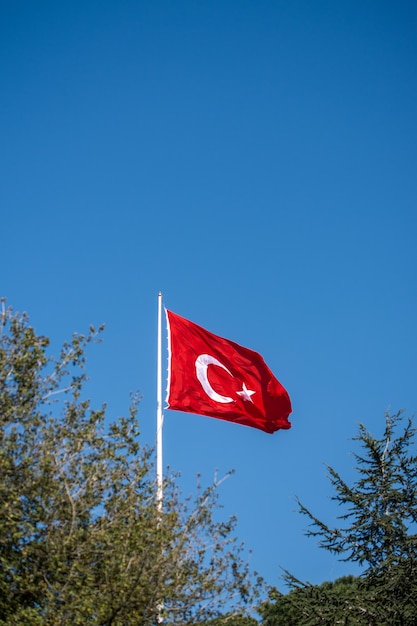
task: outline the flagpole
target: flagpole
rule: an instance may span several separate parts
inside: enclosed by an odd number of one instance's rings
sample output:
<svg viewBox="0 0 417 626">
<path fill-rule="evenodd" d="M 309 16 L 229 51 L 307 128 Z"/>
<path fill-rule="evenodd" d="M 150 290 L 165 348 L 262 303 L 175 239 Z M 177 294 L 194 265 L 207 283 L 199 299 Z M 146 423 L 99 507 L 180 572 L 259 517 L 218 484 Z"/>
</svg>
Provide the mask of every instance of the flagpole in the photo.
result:
<svg viewBox="0 0 417 626">
<path fill-rule="evenodd" d="M 157 465 L 156 469 L 157 483 L 157 501 L 159 510 L 162 511 L 163 493 L 163 481 L 162 440 L 163 412 L 162 414 L 162 293 L 159 291 L 158 298 L 158 321 L 157 344 L 157 421 L 156 444 L 156 453 Z"/>
</svg>

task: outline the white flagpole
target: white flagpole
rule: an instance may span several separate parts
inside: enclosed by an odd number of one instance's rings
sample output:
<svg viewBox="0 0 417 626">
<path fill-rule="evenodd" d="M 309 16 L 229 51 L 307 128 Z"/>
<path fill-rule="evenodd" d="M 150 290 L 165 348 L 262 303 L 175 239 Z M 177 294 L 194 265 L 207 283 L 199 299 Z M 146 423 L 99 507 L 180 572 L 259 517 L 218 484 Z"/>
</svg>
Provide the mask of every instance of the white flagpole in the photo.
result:
<svg viewBox="0 0 417 626">
<path fill-rule="evenodd" d="M 163 473 L 162 450 L 162 429 L 163 423 L 162 400 L 162 293 L 159 291 L 158 298 L 158 322 L 157 345 L 157 420 L 156 449 L 157 465 L 156 469 L 157 481 L 157 501 L 159 510 L 162 511 L 163 493 Z"/>
<path fill-rule="evenodd" d="M 162 517 L 163 497 L 163 473 L 162 450 L 162 429 L 163 423 L 162 400 L 162 293 L 159 291 L 158 298 L 157 349 L 157 421 L 156 444 L 156 457 L 157 499 L 157 505 L 161 522 Z M 157 606 L 157 620 L 158 624 L 162 624 L 164 620 L 162 615 L 164 606 L 160 600 Z"/>
</svg>

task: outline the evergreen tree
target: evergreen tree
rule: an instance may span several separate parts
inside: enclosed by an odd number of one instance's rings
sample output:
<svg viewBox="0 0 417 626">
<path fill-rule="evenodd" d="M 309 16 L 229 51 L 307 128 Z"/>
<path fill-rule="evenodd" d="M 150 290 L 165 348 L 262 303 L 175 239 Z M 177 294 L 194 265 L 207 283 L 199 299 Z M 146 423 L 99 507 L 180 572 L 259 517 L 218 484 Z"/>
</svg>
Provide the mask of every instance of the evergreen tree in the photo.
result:
<svg viewBox="0 0 417 626">
<path fill-rule="evenodd" d="M 341 524 L 333 528 L 321 520 L 299 501 L 300 512 L 310 520 L 310 526 L 307 535 L 318 539 L 321 547 L 338 555 L 341 560 L 359 563 L 363 568 L 363 575 L 351 584 L 333 587 L 330 594 L 327 585 L 314 586 L 303 583 L 287 572 L 286 579 L 293 591 L 288 597 L 276 597 L 272 607 L 268 604 L 263 610 L 263 615 L 268 616 L 267 626 L 278 625 L 280 611 L 294 610 L 299 624 L 350 624 L 415 626 L 417 622 L 417 461 L 415 446 L 416 430 L 411 419 L 405 419 L 401 411 L 394 415 L 386 414 L 384 434 L 377 439 L 361 424 L 355 440 L 359 442 L 361 450 L 353 455 L 356 461 L 357 480 L 349 486 L 333 468 L 327 468 L 334 491 L 333 500 L 344 511 L 338 518 Z"/>
<path fill-rule="evenodd" d="M 320 585 L 313 585 L 304 583 L 287 574 L 292 589 L 288 594 L 283 594 L 275 590 L 270 594 L 270 602 L 265 603 L 260 610 L 263 626 L 313 626 L 320 624 L 331 626 L 338 624 L 362 624 L 360 608 L 358 608 L 359 615 L 355 615 L 354 607 L 359 605 L 358 599 L 363 596 L 359 591 L 360 580 L 352 576 L 343 577 L 333 582 L 325 582 Z"/>
<path fill-rule="evenodd" d="M 226 606 L 231 614 L 240 614 L 251 601 L 256 590 L 234 533 L 235 519 L 217 522 L 217 484 L 199 489 L 193 501 L 183 501 L 174 480 L 166 480 L 163 514 L 158 509 L 151 449 L 140 447 L 138 438 L 137 401 L 133 400 L 128 416 L 110 423 L 104 406 L 96 411 L 82 394 L 85 381 L 85 349 L 100 333 L 92 327 L 87 335 L 76 335 L 64 346 L 57 361 L 48 355 L 48 338 L 36 334 L 26 315 L 17 315 L 3 303 L 0 318 L 0 625 L 57 626 L 62 624 L 115 626 L 167 624 L 184 624 L 207 620 L 220 615 Z"/>
</svg>

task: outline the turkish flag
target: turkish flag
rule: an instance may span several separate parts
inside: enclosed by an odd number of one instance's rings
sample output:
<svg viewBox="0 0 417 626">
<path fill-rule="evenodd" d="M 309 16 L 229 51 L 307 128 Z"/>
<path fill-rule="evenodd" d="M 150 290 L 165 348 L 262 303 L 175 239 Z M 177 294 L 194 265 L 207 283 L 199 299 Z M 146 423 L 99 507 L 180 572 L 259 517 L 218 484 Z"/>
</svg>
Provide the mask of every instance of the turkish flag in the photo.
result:
<svg viewBox="0 0 417 626">
<path fill-rule="evenodd" d="M 261 355 L 234 342 L 215 335 L 185 318 L 166 310 L 168 328 L 169 360 L 168 375 L 167 408 L 187 412 L 213 417 L 260 429 L 268 433 L 272 433 L 279 429 L 287 429 L 291 427 L 288 417 L 292 410 L 289 395 L 267 366 Z"/>
</svg>

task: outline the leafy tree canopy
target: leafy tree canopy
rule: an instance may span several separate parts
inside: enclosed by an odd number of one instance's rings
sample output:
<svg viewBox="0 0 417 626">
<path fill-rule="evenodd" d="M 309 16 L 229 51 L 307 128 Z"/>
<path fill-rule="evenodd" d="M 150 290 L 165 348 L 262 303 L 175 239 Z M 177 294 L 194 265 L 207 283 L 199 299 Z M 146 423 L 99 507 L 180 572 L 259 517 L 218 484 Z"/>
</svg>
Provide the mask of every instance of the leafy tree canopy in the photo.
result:
<svg viewBox="0 0 417 626">
<path fill-rule="evenodd" d="M 248 569 L 234 534 L 236 520 L 216 521 L 217 484 L 198 490 L 193 500 L 183 501 L 173 478 L 166 480 L 163 513 L 158 508 L 151 450 L 140 446 L 137 416 L 137 398 L 133 399 L 128 416 L 109 422 L 105 407 L 94 410 L 82 395 L 85 381 L 85 349 L 101 334 L 92 327 L 86 335 L 75 334 L 56 359 L 49 354 L 49 339 L 36 334 L 26 315 L 15 314 L 3 301 L 0 316 L 0 624 L 11 625 L 49 626 L 62 624 L 116 626 L 197 623 L 217 617 L 225 610 L 231 615 L 241 615 L 252 602 L 258 588 Z"/>
</svg>

